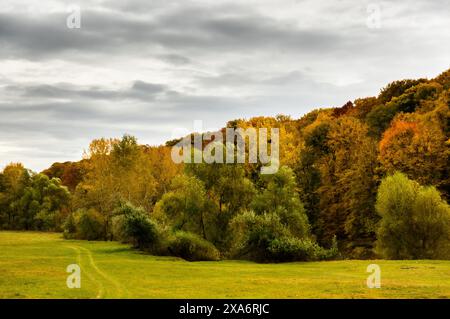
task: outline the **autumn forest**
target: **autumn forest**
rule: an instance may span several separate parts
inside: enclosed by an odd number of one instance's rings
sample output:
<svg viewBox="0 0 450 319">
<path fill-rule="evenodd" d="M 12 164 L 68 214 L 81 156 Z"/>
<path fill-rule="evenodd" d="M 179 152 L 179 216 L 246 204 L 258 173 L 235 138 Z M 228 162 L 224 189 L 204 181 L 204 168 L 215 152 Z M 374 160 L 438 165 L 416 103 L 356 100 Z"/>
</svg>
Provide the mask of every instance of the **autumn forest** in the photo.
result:
<svg viewBox="0 0 450 319">
<path fill-rule="evenodd" d="M 231 120 L 222 128 L 278 128 L 280 135 L 280 168 L 276 174 L 260 175 L 260 163 L 233 164 L 207 163 L 177 164 L 172 161 L 171 150 L 178 140 L 170 141 L 161 146 L 140 145 L 135 137 L 125 134 L 121 139 L 103 138 L 93 140 L 79 162 L 56 163 L 40 173 L 32 172 L 18 162 L 7 165 L 0 174 L 0 229 L 54 231 L 63 233 L 64 238 L 124 242 L 150 254 L 176 256 L 190 261 L 201 260 L 240 259 L 268 262 L 379 258 L 392 259 L 450 259 L 450 253 L 450 110 L 450 69 L 433 79 L 411 79 L 395 81 L 382 88 L 378 96 L 357 99 L 339 107 L 317 109 L 297 119 L 284 115 Z"/>
</svg>

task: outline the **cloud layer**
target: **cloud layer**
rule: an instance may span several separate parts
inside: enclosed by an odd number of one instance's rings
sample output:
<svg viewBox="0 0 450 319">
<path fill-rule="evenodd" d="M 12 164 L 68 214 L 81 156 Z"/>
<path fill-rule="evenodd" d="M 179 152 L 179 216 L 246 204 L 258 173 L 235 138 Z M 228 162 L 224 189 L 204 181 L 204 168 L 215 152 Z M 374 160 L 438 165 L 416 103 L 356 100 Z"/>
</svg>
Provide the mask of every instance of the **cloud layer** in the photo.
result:
<svg viewBox="0 0 450 319">
<path fill-rule="evenodd" d="M 24 0 L 5 0 L 0 9 L 0 136 L 0 167 L 16 160 L 37 171 L 45 168 L 55 161 L 78 160 L 91 139 L 104 136 L 118 137 L 125 133 L 135 134 L 143 144 L 159 144 L 172 137 L 172 131 L 179 127 L 192 128 L 193 120 L 203 120 L 207 128 L 217 128 L 234 118 L 283 113 L 298 117 L 315 107 L 338 106 L 354 98 L 377 94 L 380 88 L 389 82 L 401 78 L 432 77 L 450 67 L 449 0 L 377 1 L 338 0 L 321 3 L 311 0 L 251 0 L 240 3 L 233 1 L 172 1 L 168 0 L 104 1 L 78 1 L 81 12 L 81 29 L 68 29 L 65 20 L 72 13 L 69 6 L 60 1 L 46 0 L 32 4 Z M 373 5 L 379 17 L 379 28 L 371 28 L 367 21 L 373 17 Z"/>
</svg>

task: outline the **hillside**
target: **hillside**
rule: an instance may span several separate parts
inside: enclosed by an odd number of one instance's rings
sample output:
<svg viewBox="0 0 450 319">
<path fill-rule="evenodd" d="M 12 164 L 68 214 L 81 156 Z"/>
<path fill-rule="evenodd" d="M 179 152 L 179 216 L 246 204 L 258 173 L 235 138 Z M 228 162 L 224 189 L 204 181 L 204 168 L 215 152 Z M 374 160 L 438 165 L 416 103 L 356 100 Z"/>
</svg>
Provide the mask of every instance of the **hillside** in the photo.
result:
<svg viewBox="0 0 450 319">
<path fill-rule="evenodd" d="M 227 128 L 278 128 L 280 133 L 280 170 L 271 177 L 259 174 L 261 164 L 175 164 L 171 158 L 171 147 L 178 141 L 170 141 L 167 145 L 155 147 L 139 145 L 134 137 L 126 135 L 121 139 L 99 139 L 92 142 L 81 162 L 56 163 L 40 174 L 29 172 L 19 164 L 9 165 L 0 176 L 0 228 L 7 229 L 46 230 L 66 231 L 76 238 L 131 240 L 123 237 L 114 228 L 116 215 L 134 211 L 134 207 L 153 223 L 173 231 L 161 236 L 170 243 L 175 235 L 183 237 L 175 240 L 196 240 L 219 251 L 209 256 L 234 257 L 263 261 L 270 260 L 327 259 L 337 257 L 333 250 L 337 244 L 341 255 L 352 258 L 371 258 L 378 256 L 412 259 L 448 256 L 450 251 L 444 242 L 448 221 L 448 200 L 450 196 L 450 69 L 433 79 L 401 80 L 390 83 L 375 97 L 360 98 L 341 107 L 315 110 L 297 120 L 285 115 L 228 121 Z M 385 197 L 393 193 L 391 188 L 401 184 L 400 190 L 411 184 L 411 193 L 404 198 L 416 217 L 406 217 L 411 221 L 430 213 L 436 220 L 433 224 L 394 230 L 389 228 L 388 218 L 399 212 L 382 205 L 381 184 L 387 189 Z M 256 244 L 249 241 L 255 224 L 264 225 L 273 238 L 265 238 Z M 386 248 L 396 240 L 388 236 L 389 232 L 401 233 L 412 247 L 407 252 L 400 248 Z M 77 223 L 84 218 L 97 228 L 84 235 L 77 230 Z M 305 251 L 306 257 L 298 252 L 287 257 L 277 249 Z M 401 201 L 403 195 L 399 194 L 384 202 Z M 430 233 L 445 234 L 432 239 L 428 238 Z M 416 202 L 415 197 L 424 195 L 424 202 Z M 432 213 L 424 206 L 426 201 L 430 202 Z M 150 249 L 137 240 L 135 246 Z"/>
</svg>

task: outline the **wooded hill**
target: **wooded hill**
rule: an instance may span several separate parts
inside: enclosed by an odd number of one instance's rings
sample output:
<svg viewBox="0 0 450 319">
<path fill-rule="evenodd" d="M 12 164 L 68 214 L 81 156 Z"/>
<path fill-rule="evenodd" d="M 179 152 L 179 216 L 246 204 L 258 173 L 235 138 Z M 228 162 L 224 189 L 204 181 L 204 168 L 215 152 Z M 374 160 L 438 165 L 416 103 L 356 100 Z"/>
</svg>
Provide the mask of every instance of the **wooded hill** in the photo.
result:
<svg viewBox="0 0 450 319">
<path fill-rule="evenodd" d="M 56 163 L 39 175 L 29 171 L 20 164 L 9 164 L 0 175 L 0 228 L 7 229 L 65 230 L 68 237 L 92 239 L 116 239 L 132 242 L 137 246 L 155 253 L 176 255 L 189 259 L 244 258 L 267 261 L 331 259 L 340 256 L 355 258 L 370 258 L 375 254 L 387 258 L 447 258 L 450 254 L 450 212 L 447 202 L 450 196 L 450 69 L 433 79 L 401 80 L 390 83 L 375 97 L 360 98 L 341 107 L 314 110 L 298 119 L 283 115 L 229 121 L 225 127 L 280 128 L 280 169 L 277 174 L 264 176 L 259 173 L 260 164 L 173 164 L 170 154 L 174 141 L 158 147 L 139 145 L 134 137 L 126 135 L 121 139 L 99 139 L 92 142 L 83 159 L 78 162 Z M 196 247 L 198 254 L 186 251 L 186 247 Z"/>
</svg>

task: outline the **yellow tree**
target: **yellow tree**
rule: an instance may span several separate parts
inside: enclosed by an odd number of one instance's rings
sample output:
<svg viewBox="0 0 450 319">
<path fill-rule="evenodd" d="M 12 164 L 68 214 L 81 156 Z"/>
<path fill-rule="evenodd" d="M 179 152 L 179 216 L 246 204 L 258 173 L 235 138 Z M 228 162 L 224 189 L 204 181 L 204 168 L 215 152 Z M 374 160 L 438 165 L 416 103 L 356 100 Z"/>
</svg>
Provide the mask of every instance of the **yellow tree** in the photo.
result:
<svg viewBox="0 0 450 319">
<path fill-rule="evenodd" d="M 103 138 L 94 140 L 90 143 L 88 151 L 85 151 L 84 157 L 86 160 L 86 174 L 81 182 L 76 188 L 74 200 L 74 208 L 90 207 L 94 207 L 101 212 L 105 214 L 113 209 L 113 204 L 116 199 L 116 189 L 110 155 L 114 144 L 118 142 L 116 139 L 108 139 Z"/>
<path fill-rule="evenodd" d="M 90 145 L 89 150 L 85 156 L 87 160 L 87 172 L 83 180 L 77 187 L 74 203 L 75 208 L 95 208 L 105 217 L 105 233 L 109 232 L 110 221 L 114 210 L 121 202 L 129 202 L 136 206 L 140 206 L 150 211 L 153 206 L 153 200 L 156 190 L 156 181 L 152 173 L 152 168 L 143 147 L 139 146 L 135 138 L 131 136 L 126 135 L 121 139 L 102 139 L 94 140 Z"/>
<path fill-rule="evenodd" d="M 374 238 L 375 224 L 377 220 L 374 208 L 376 192 L 376 180 L 375 176 L 376 162 L 376 144 L 367 134 L 368 130 L 367 126 L 357 119 L 349 116 L 343 116 L 337 120 L 329 123 L 329 129 L 326 135 L 324 155 L 317 162 L 320 171 L 321 185 L 317 191 L 320 198 L 319 222 L 323 238 L 329 241 L 334 234 L 340 239 L 349 244 L 348 248 L 365 247 L 370 248 Z"/>
<path fill-rule="evenodd" d="M 177 164 L 172 160 L 171 153 L 171 147 L 167 146 L 161 146 L 153 147 L 145 146 L 144 150 L 146 162 L 145 166 L 146 165 L 150 168 L 154 178 L 157 181 L 156 186 L 155 197 L 151 200 L 154 205 L 169 189 L 173 178 L 182 173 L 184 169 L 183 164 Z"/>
<path fill-rule="evenodd" d="M 30 183 L 30 174 L 21 163 L 11 163 L 5 167 L 2 173 L 2 189 L 0 195 L 0 209 L 2 214 L 7 215 L 2 218 L 4 223 L 3 227 L 11 228 L 14 227 L 15 220 L 21 213 L 20 199 L 23 194 L 24 188 Z"/>
</svg>

